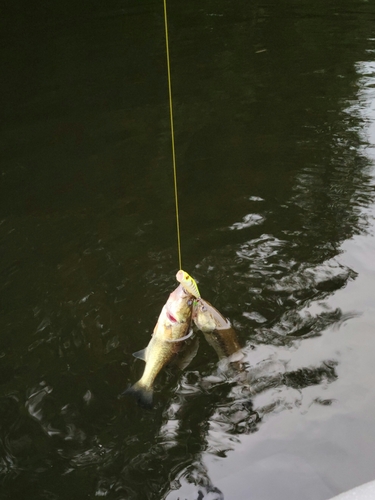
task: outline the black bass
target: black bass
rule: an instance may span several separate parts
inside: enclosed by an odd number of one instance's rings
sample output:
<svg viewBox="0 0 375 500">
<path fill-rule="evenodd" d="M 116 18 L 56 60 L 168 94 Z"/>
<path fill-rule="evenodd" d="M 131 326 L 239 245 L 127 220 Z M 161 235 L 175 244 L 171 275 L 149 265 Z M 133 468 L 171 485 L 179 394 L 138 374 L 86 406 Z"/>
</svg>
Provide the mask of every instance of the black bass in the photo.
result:
<svg viewBox="0 0 375 500">
<path fill-rule="evenodd" d="M 211 332 L 215 330 L 226 330 L 231 328 L 231 325 L 228 319 L 224 318 L 222 314 L 211 304 L 203 299 L 194 300 L 193 317 L 194 322 L 198 329 L 204 332 Z"/>
<path fill-rule="evenodd" d="M 134 353 L 134 357 L 145 360 L 146 364 L 142 378 L 131 387 L 124 392 L 128 394 L 134 395 L 141 406 L 148 407 L 152 407 L 153 385 L 156 377 L 163 367 L 170 362 L 181 349 L 186 339 L 190 337 L 192 333 L 191 326 L 193 303 L 193 296 L 183 288 L 180 284 L 170 295 L 160 314 L 152 335 L 151 339 L 148 345 L 144 350 Z"/>
<path fill-rule="evenodd" d="M 236 333 L 232 327 L 230 322 L 226 318 L 225 319 L 217 309 L 208 302 L 202 299 L 197 299 L 194 304 L 193 315 L 193 320 L 197 328 L 203 332 L 206 339 L 216 352 L 220 360 L 224 358 L 228 358 L 237 353 L 241 354 L 241 346 L 238 340 Z"/>
</svg>

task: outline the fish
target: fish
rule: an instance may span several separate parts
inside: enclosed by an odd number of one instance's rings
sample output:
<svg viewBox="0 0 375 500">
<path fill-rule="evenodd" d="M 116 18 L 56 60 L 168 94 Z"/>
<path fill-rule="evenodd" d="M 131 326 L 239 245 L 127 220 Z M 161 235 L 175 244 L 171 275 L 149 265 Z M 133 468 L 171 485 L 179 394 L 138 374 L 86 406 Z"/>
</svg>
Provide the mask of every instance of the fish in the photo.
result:
<svg viewBox="0 0 375 500">
<path fill-rule="evenodd" d="M 213 305 L 201 298 L 194 302 L 193 316 L 193 320 L 196 326 L 200 331 L 205 332 L 210 332 L 216 330 L 223 330 L 230 329 L 231 325 L 230 321 L 223 316 Z"/>
<path fill-rule="evenodd" d="M 209 333 L 203 332 L 204 336 L 207 341 L 214 349 L 220 360 L 226 359 L 230 362 L 237 362 L 241 361 L 244 357 L 242 352 L 242 348 L 238 340 L 237 334 L 233 328 L 231 328 L 224 330 L 216 330 Z"/>
<path fill-rule="evenodd" d="M 189 339 L 185 341 L 179 352 L 176 357 L 172 362 L 175 367 L 182 371 L 186 369 L 197 354 L 199 346 L 199 338 L 196 334 Z"/>
<path fill-rule="evenodd" d="M 142 377 L 132 386 L 123 393 L 134 396 L 140 406 L 147 408 L 152 408 L 153 392 L 153 385 L 157 376 L 164 366 L 171 362 L 182 349 L 185 340 L 192 336 L 193 332 L 191 325 L 192 319 L 193 301 L 194 297 L 180 284 L 170 295 L 162 309 L 155 327 L 150 341 L 146 348 L 133 354 L 137 358 L 144 360 L 146 364 Z"/>
<path fill-rule="evenodd" d="M 217 354 L 219 359 L 230 358 L 230 361 L 237 361 L 242 358 L 242 348 L 238 340 L 236 332 L 232 327 L 230 321 L 223 316 L 213 305 L 201 298 L 194 302 L 193 315 L 193 321 L 197 328 L 202 331 L 208 343 L 213 347 Z"/>
<path fill-rule="evenodd" d="M 176 275 L 176 277 L 177 281 L 181 283 L 181 284 L 185 289 L 187 291 L 196 298 L 200 298 L 201 297 L 196 281 L 186 272 L 182 270 L 179 270 Z"/>
</svg>

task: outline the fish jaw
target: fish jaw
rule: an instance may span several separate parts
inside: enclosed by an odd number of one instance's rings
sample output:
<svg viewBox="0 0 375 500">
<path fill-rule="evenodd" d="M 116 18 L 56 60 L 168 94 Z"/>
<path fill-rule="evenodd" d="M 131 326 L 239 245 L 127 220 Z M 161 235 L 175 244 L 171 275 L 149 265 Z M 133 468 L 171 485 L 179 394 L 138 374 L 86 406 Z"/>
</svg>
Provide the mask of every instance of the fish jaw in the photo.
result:
<svg viewBox="0 0 375 500">
<path fill-rule="evenodd" d="M 177 321 L 174 315 L 173 316 L 174 312 L 170 313 L 167 308 L 168 307 L 164 306 L 154 330 L 153 336 L 159 340 L 167 343 L 171 341 L 177 341 L 181 338 L 186 336 L 190 328 L 192 316 L 192 309 L 191 307 L 185 320 L 181 321 Z"/>
<path fill-rule="evenodd" d="M 202 299 L 198 299 L 195 304 L 193 312 L 193 320 L 197 328 L 203 332 L 211 332 L 215 330 L 226 330 L 231 328 L 230 322 L 220 314 L 218 310 L 208 302 Z"/>
<path fill-rule="evenodd" d="M 162 327 L 170 327 L 174 328 L 177 324 L 188 323 L 190 324 L 192 314 L 193 302 L 193 296 L 189 293 L 180 285 L 170 294 L 170 295 L 159 316 L 158 323 L 162 325 Z M 174 336 L 173 338 L 179 338 Z"/>
<path fill-rule="evenodd" d="M 192 319 L 198 329 L 203 332 L 213 332 L 216 328 L 216 323 L 212 315 L 207 311 L 201 307 L 201 304 L 197 303 L 195 307 L 194 307 Z"/>
</svg>

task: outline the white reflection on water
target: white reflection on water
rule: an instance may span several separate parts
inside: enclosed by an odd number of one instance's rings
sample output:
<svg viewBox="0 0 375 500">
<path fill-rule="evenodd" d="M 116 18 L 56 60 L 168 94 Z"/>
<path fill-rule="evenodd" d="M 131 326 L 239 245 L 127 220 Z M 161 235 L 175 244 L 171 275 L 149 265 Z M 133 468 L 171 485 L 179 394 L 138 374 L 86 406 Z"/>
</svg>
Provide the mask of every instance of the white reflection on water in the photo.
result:
<svg viewBox="0 0 375 500">
<path fill-rule="evenodd" d="M 375 313 L 373 298 L 375 294 L 375 272 L 374 259 L 375 251 L 374 222 L 375 208 L 373 204 L 367 208 L 361 202 L 360 192 L 357 201 L 361 207 L 360 216 L 366 220 L 367 230 L 343 242 L 338 258 L 314 268 L 306 268 L 302 274 L 292 273 L 270 286 L 275 291 L 287 291 L 289 282 L 291 293 L 303 282 L 303 276 L 314 281 L 316 286 L 323 287 L 333 280 L 338 285 L 336 291 L 320 303 L 314 301 L 307 304 L 304 315 L 331 310 L 345 311 L 337 323 L 326 325 L 320 337 L 311 338 L 295 344 L 294 352 L 289 351 L 288 370 L 295 370 L 320 362 L 322 355 L 337 361 L 335 369 L 338 375 L 334 384 L 322 383 L 305 387 L 302 391 L 285 387 L 270 388 L 254 398 L 254 408 L 266 407 L 270 400 L 282 402 L 282 407 L 286 410 L 273 419 L 274 408 L 256 434 L 240 436 L 240 443 L 232 444 L 232 451 L 223 462 L 206 455 L 204 460 L 213 482 L 229 497 L 234 488 L 238 499 L 249 498 L 250 493 L 260 498 L 276 498 L 281 490 L 284 498 L 300 498 L 300 491 L 313 492 L 314 498 L 325 499 L 339 492 L 374 478 L 373 468 L 368 465 L 374 463 L 375 435 L 367 424 L 375 419 L 375 402 L 370 395 L 375 377 L 374 367 L 375 347 L 373 332 Z M 358 100 L 350 105 L 345 112 L 360 116 L 365 127 L 361 133 L 365 144 L 361 152 L 373 163 L 369 175 L 374 176 L 375 146 L 375 62 L 370 61 L 357 63 L 357 72 L 362 75 Z"/>
<path fill-rule="evenodd" d="M 233 271 L 240 289 L 233 310 L 248 299 L 251 291 L 246 283 L 260 283 L 255 296 L 265 294 L 269 303 L 274 303 L 272 314 L 259 325 L 257 311 L 244 311 L 236 323 L 240 329 L 246 327 L 246 320 L 252 323 L 258 345 L 255 349 L 245 348 L 247 368 L 236 375 L 217 370 L 206 375 L 188 372 L 183 375 L 176 396 L 177 405 L 169 417 L 166 411 L 163 429 L 171 447 L 178 444 L 179 425 L 178 421 L 187 397 L 193 397 L 200 391 L 210 394 L 226 387 L 230 390 L 208 417 L 207 447 L 202 454 L 202 462 L 195 464 L 197 476 L 201 472 L 224 498 L 247 499 L 251 497 L 265 499 L 281 498 L 299 499 L 302 491 L 310 494 L 308 498 L 325 499 L 341 491 L 373 478 L 375 434 L 370 428 L 375 416 L 375 404 L 372 395 L 375 349 L 373 337 L 375 281 L 374 257 L 375 253 L 373 189 L 374 183 L 368 182 L 373 173 L 369 168 L 364 178 L 356 177 L 355 155 L 365 156 L 373 168 L 375 157 L 375 62 L 357 64 L 357 72 L 363 75 L 357 101 L 351 102 L 345 113 L 360 117 L 363 126 L 356 126 L 354 132 L 362 137 L 363 144 L 355 147 L 348 142 L 339 146 L 343 156 L 334 157 L 332 162 L 333 182 L 327 193 L 334 227 L 339 233 L 340 247 L 325 246 L 337 256 L 320 262 L 294 262 L 283 258 L 283 250 L 297 242 L 302 232 L 288 232 L 295 240 L 283 242 L 271 234 L 239 244 L 236 263 L 228 262 L 228 249 L 216 253 L 214 265 L 208 257 L 200 267 L 216 270 L 222 267 Z M 296 176 L 296 189 L 291 204 L 304 208 L 306 228 L 319 236 L 322 225 L 314 210 L 324 187 L 316 173 L 322 166 L 310 165 Z M 179 475 L 180 493 L 192 496 L 191 484 L 199 485 L 199 480 L 189 475 L 190 466 Z M 342 220 L 348 201 L 353 208 L 351 220 Z M 241 223 L 234 224 L 230 229 L 245 229 L 246 216 Z M 278 337 L 290 337 L 291 341 L 276 342 Z M 264 341 L 274 345 L 261 346 Z M 353 167 L 353 177 L 347 175 Z M 172 492 L 167 498 L 177 498 Z M 345 158 L 345 147 L 350 154 Z"/>
<path fill-rule="evenodd" d="M 43 417 L 42 406 L 43 399 L 52 392 L 52 388 L 47 385 L 43 382 L 40 384 L 43 388 L 38 387 L 31 390 L 30 395 L 25 405 L 30 415 L 36 420 L 41 421 Z"/>
<path fill-rule="evenodd" d="M 239 222 L 235 223 L 229 227 L 229 229 L 234 230 L 239 230 L 251 227 L 251 226 L 258 225 L 263 223 L 265 219 L 264 217 L 258 214 L 253 214 L 251 213 L 244 216 L 242 222 Z"/>
</svg>

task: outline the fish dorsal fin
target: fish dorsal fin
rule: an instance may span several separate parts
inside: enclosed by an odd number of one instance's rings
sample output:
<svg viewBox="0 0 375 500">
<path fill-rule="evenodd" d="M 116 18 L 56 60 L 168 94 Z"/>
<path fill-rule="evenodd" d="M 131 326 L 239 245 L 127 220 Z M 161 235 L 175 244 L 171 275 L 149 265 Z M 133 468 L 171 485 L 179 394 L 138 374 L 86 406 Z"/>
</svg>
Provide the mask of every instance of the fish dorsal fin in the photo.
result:
<svg viewBox="0 0 375 500">
<path fill-rule="evenodd" d="M 146 361 L 146 354 L 147 348 L 143 349 L 133 353 L 133 356 L 138 359 L 140 359 L 144 361 Z"/>
</svg>

